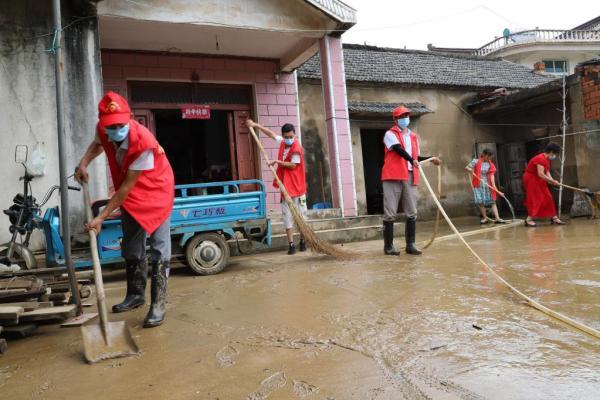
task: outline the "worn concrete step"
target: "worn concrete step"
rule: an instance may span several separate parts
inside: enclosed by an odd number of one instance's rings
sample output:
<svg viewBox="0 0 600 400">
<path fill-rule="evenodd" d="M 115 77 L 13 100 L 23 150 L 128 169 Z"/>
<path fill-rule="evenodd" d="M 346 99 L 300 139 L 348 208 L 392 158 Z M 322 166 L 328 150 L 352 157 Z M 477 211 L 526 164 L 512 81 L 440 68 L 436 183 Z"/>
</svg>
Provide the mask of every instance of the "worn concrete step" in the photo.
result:
<svg viewBox="0 0 600 400">
<path fill-rule="evenodd" d="M 368 216 L 346 217 L 312 219 L 307 219 L 307 222 L 314 231 L 320 231 L 338 229 L 356 228 L 369 226 L 382 225 L 382 216 L 378 215 L 370 215 Z M 271 229 L 272 235 L 277 235 L 285 233 L 285 230 L 281 219 L 272 219 Z"/>
<path fill-rule="evenodd" d="M 342 218 L 341 209 L 334 208 L 332 209 L 311 209 L 307 210 L 306 214 L 307 218 L 312 220 L 317 219 Z M 276 221 L 281 220 L 281 215 L 282 215 L 280 211 L 275 212 L 271 211 L 267 214 L 271 220 Z"/>
<path fill-rule="evenodd" d="M 314 230 L 318 237 L 332 243 L 348 243 L 352 242 L 382 239 L 382 225 L 379 223 L 375 225 L 362 225 L 331 229 Z M 272 235 L 272 246 L 268 247 L 249 242 L 244 239 L 229 241 L 231 255 L 239 255 L 240 253 L 277 251 L 287 249 L 288 244 L 286 234 L 278 234 Z M 394 232 L 396 237 L 404 237 L 404 223 L 398 221 L 394 226 Z M 299 239 L 299 235 L 296 231 L 295 236 L 296 244 Z"/>
</svg>

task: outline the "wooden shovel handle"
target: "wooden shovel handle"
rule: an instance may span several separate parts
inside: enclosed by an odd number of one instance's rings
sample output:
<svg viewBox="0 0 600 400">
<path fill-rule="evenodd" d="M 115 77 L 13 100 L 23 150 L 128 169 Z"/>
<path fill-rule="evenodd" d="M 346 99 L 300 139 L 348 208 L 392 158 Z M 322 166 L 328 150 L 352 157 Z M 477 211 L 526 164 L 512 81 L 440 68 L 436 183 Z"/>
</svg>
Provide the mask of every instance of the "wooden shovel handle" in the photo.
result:
<svg viewBox="0 0 600 400">
<path fill-rule="evenodd" d="M 99 259 L 97 241 L 97 236 L 95 230 L 89 230 L 88 232 L 90 240 L 90 251 L 92 259 L 94 278 L 95 286 L 96 290 L 97 304 L 100 321 L 105 340 L 108 344 L 109 337 L 108 333 L 108 320 L 102 274 L 101 269 L 101 264 Z M 91 204 L 88 186 L 86 182 L 82 183 L 84 195 L 84 203 L 86 218 L 87 222 L 91 222 L 92 218 Z"/>
</svg>

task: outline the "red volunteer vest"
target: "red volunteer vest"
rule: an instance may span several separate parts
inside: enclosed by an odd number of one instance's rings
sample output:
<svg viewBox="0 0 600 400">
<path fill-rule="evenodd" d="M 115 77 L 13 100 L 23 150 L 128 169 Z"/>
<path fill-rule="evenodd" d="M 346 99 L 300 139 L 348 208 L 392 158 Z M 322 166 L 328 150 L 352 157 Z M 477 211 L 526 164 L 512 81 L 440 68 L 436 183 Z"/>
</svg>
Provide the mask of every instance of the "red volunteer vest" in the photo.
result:
<svg viewBox="0 0 600 400">
<path fill-rule="evenodd" d="M 409 180 L 408 162 L 393 150 L 389 150 L 384 143 L 384 165 L 382 170 L 381 181 L 398 180 Z M 413 131 L 410 131 L 412 157 L 417 160 L 419 147 L 418 136 Z M 396 135 L 401 147 L 406 150 L 404 144 L 402 137 L 402 131 L 396 125 L 389 130 Z M 417 168 L 413 168 L 413 185 L 417 187 L 419 179 L 419 171 Z"/>
<path fill-rule="evenodd" d="M 478 188 L 480 185 L 481 170 L 483 162 L 483 159 L 480 158 L 477 162 L 474 169 L 474 174 L 477 175 L 472 177 L 472 184 L 474 188 Z M 487 182 L 491 187 L 491 177 L 496 173 L 496 168 L 494 164 L 490 161 L 488 161 L 490 168 L 487 174 Z M 496 200 L 496 191 L 490 189 L 492 199 Z"/>
<path fill-rule="evenodd" d="M 276 173 L 291 197 L 296 197 L 304 195 L 306 192 L 306 184 L 303 151 L 302 147 L 296 138 L 290 148 L 285 159 L 283 159 L 283 156 L 285 148 L 285 142 L 281 142 L 278 154 L 278 160 L 287 162 L 291 162 L 292 156 L 294 154 L 300 154 L 300 163 L 295 168 L 291 169 L 278 165 Z M 272 185 L 277 188 L 279 187 L 275 179 Z"/>
<path fill-rule="evenodd" d="M 129 147 L 120 168 L 116 158 L 116 147 L 109 141 L 104 129 L 97 125 L 97 132 L 107 157 L 115 190 L 120 187 L 130 166 L 144 151 L 152 149 L 154 153 L 154 169 L 143 171 L 136 183 L 121 206 L 131 215 L 148 234 L 153 233 L 170 215 L 174 201 L 174 177 L 172 169 L 163 148 L 159 145 L 153 134 L 146 128 L 133 119 L 129 121 Z"/>
</svg>

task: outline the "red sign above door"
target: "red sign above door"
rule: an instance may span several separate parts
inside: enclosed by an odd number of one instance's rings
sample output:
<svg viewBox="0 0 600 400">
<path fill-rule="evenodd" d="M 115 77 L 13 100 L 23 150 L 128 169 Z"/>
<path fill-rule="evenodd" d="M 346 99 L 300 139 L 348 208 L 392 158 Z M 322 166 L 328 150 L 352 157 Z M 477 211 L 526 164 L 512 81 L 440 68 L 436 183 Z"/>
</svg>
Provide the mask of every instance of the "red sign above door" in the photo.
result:
<svg viewBox="0 0 600 400">
<path fill-rule="evenodd" d="M 182 107 L 182 119 L 211 119 L 211 110 L 209 105 L 191 105 Z"/>
</svg>

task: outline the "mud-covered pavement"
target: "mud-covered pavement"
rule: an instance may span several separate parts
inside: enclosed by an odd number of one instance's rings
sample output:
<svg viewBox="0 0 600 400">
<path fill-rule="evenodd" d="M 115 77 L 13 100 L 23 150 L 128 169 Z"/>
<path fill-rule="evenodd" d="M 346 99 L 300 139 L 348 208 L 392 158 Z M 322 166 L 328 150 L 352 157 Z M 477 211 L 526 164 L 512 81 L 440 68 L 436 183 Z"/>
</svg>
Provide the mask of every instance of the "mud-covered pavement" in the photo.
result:
<svg viewBox="0 0 600 400">
<path fill-rule="evenodd" d="M 126 314 L 110 314 L 113 320 L 126 319 L 144 355 L 86 365 L 83 360 L 80 330 L 45 326 L 34 337 L 9 343 L 9 352 L 0 359 L 0 398 L 5 399 L 453 399 L 600 399 L 600 341 L 576 331 L 519 302 L 473 259 L 456 239 L 437 242 L 421 256 L 382 257 L 381 241 L 357 243 L 348 246 L 363 255 L 353 262 L 338 262 L 308 253 L 291 256 L 280 253 L 233 258 L 228 269 L 218 276 L 196 277 L 181 269 L 173 271 L 169 284 L 167 321 L 161 328 L 141 329 L 146 307 Z M 470 236 L 466 239 L 506 279 L 531 297 L 552 308 L 599 330 L 600 326 L 600 222 L 579 219 L 564 227 L 545 226 L 535 229 L 516 227 Z M 124 280 L 115 280 L 106 285 L 109 304 L 120 301 L 124 293 Z M 421 231 L 420 240 L 426 240 L 428 233 Z"/>
</svg>

